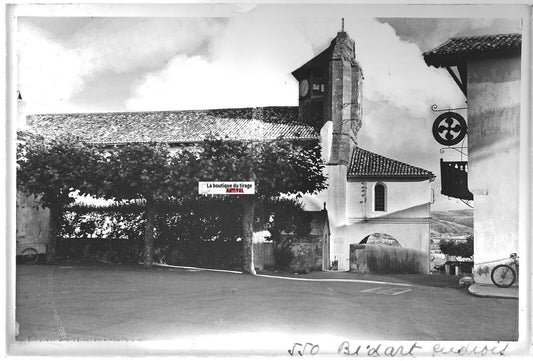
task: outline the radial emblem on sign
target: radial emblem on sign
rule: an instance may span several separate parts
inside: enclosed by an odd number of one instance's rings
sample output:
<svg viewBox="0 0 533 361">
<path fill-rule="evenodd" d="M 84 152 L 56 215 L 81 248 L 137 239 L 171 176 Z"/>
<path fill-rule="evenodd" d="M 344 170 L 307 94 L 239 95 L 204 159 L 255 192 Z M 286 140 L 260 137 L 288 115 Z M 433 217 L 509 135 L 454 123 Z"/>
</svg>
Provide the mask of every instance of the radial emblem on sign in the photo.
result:
<svg viewBox="0 0 533 361">
<path fill-rule="evenodd" d="M 460 114 L 453 112 L 445 112 L 438 116 L 433 123 L 432 133 L 437 142 L 446 146 L 450 146 L 458 144 L 467 134 L 467 125 L 465 119 Z"/>
</svg>

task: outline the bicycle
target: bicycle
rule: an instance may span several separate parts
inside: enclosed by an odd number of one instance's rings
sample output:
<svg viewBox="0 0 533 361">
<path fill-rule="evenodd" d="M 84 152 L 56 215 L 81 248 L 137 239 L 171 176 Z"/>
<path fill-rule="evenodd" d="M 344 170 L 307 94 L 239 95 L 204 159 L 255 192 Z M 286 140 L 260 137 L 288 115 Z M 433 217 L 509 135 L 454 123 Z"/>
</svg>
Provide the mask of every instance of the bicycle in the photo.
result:
<svg viewBox="0 0 533 361">
<path fill-rule="evenodd" d="M 515 253 L 511 253 L 510 256 L 511 262 L 508 264 L 502 264 L 497 266 L 492 270 L 491 275 L 491 279 L 494 284 L 498 287 L 503 288 L 507 288 L 513 285 L 516 280 L 518 275 L 519 267 L 518 255 Z M 516 270 L 512 267 L 510 266 L 515 266 Z"/>
</svg>

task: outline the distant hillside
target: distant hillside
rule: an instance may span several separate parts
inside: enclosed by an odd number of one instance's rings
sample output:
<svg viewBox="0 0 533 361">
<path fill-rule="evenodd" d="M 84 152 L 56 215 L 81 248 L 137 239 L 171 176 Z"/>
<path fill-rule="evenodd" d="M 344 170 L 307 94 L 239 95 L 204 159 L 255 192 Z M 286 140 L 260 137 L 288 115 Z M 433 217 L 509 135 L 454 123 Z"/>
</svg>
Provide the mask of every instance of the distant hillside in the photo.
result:
<svg viewBox="0 0 533 361">
<path fill-rule="evenodd" d="M 446 237 L 464 236 L 473 234 L 473 209 L 463 209 L 465 210 L 441 211 L 432 211 L 431 230 L 431 238 Z"/>
</svg>

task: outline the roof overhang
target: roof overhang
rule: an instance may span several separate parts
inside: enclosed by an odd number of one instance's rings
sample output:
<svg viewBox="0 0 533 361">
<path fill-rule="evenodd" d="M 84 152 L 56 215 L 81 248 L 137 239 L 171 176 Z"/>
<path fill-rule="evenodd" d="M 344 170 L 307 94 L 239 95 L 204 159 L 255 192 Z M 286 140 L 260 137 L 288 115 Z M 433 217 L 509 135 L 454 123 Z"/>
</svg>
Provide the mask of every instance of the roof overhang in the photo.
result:
<svg viewBox="0 0 533 361">
<path fill-rule="evenodd" d="M 445 68 L 458 86 L 466 98 L 467 96 L 467 65 L 469 61 L 480 59 L 490 58 L 494 59 L 501 58 L 506 58 L 520 55 L 520 49 L 508 49 L 498 52 L 488 52 L 478 53 L 474 52 L 470 53 L 447 54 L 443 55 L 436 54 L 429 52 L 424 54 L 424 60 L 428 66 L 433 66 L 436 68 Z"/>
<path fill-rule="evenodd" d="M 487 58 L 503 58 L 517 56 L 521 55 L 521 48 L 511 48 L 507 49 L 503 49 L 499 50 L 478 52 L 474 51 L 468 52 L 458 52 L 441 54 L 433 50 L 423 54 L 424 60 L 428 66 L 433 66 L 436 68 L 443 68 L 462 65 L 471 60 Z"/>
<path fill-rule="evenodd" d="M 309 74 L 313 72 L 320 71 L 326 66 L 331 55 L 331 48 L 329 47 L 323 51 L 319 54 L 291 73 L 298 81 L 305 78 L 309 76 Z"/>
<path fill-rule="evenodd" d="M 467 67 L 469 62 L 479 59 L 491 59 L 506 58 L 520 56 L 521 52 L 521 34 L 498 34 L 496 35 L 489 35 L 466 37 L 457 37 L 451 38 L 437 47 L 423 54 L 424 60 L 428 66 L 432 66 L 436 68 L 445 68 L 466 97 L 467 95 Z"/>
</svg>

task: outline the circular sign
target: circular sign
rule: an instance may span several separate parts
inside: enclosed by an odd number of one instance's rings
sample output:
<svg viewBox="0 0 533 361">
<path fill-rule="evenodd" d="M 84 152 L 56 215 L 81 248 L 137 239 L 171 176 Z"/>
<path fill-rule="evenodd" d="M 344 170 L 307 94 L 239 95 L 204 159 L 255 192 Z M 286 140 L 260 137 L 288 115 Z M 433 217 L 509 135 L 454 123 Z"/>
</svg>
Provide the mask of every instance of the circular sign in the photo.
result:
<svg viewBox="0 0 533 361">
<path fill-rule="evenodd" d="M 456 145 L 467 135 L 467 125 L 465 119 L 460 114 L 453 112 L 445 112 L 438 116 L 433 123 L 432 133 L 437 142 L 446 146 Z"/>
</svg>

